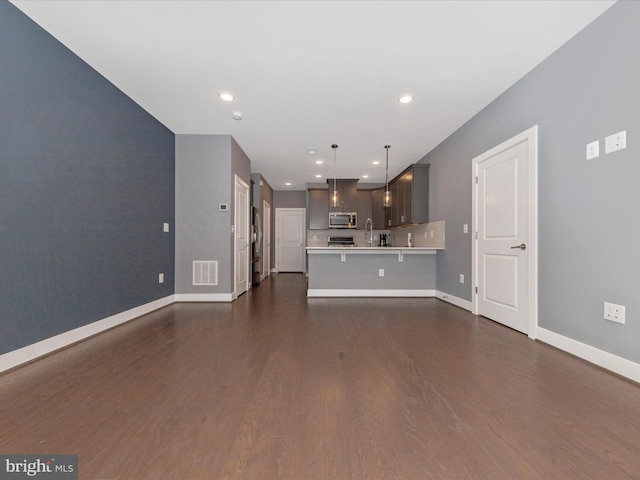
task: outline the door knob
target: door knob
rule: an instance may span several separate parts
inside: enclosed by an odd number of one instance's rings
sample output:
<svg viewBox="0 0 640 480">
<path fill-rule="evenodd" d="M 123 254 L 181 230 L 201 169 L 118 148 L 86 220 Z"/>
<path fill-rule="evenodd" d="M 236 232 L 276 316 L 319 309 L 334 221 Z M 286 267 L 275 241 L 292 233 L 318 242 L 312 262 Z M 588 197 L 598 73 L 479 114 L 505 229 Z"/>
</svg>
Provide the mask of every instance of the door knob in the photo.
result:
<svg viewBox="0 0 640 480">
<path fill-rule="evenodd" d="M 526 250 L 526 248 L 527 248 L 525 243 L 521 243 L 523 244 L 509 247 L 512 249 L 517 249 Z"/>
</svg>

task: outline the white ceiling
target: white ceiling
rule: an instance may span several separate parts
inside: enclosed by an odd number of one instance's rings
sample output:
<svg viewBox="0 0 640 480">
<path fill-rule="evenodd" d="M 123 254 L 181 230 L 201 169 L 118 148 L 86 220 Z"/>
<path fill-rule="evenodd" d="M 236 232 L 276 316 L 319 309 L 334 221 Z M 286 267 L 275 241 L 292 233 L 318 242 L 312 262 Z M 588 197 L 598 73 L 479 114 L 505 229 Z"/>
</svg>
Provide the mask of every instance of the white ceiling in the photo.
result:
<svg viewBox="0 0 640 480">
<path fill-rule="evenodd" d="M 304 189 L 306 183 L 333 178 L 332 143 L 337 143 L 337 178 L 360 178 L 363 183 L 384 182 L 384 144 L 390 144 L 389 167 L 391 177 L 422 157 L 614 3 L 613 1 L 365 1 L 76 1 L 11 1 L 20 9 L 87 62 L 176 134 L 232 134 L 251 159 L 253 172 L 261 172 L 275 190 Z M 229 105 L 217 97 L 219 91 L 231 91 L 237 99 Z M 416 99 L 406 106 L 396 100 L 403 93 L 412 93 Z M 306 147 L 318 147 L 317 156 L 306 155 Z M 236 110 L 244 115 L 240 122 L 231 118 Z M 326 160 L 322 167 L 315 164 L 316 158 Z"/>
</svg>

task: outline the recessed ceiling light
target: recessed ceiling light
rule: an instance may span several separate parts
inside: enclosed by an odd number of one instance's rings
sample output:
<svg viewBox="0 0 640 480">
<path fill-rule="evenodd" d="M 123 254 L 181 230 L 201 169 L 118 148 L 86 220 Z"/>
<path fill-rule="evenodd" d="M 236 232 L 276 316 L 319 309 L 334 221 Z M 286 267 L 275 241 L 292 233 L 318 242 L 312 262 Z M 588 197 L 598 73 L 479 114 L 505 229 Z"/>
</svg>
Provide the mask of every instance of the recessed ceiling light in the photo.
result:
<svg viewBox="0 0 640 480">
<path fill-rule="evenodd" d="M 316 173 L 315 178 L 320 178 L 323 176 L 321 174 L 317 174 Z"/>
<path fill-rule="evenodd" d="M 377 165 L 381 162 L 377 161 L 373 161 L 372 163 L 373 165 Z"/>
<path fill-rule="evenodd" d="M 319 165 L 323 164 L 323 160 L 316 160 L 315 163 Z"/>
<path fill-rule="evenodd" d="M 317 148 L 315 147 L 307 147 L 307 154 L 312 155 L 318 154 L 317 153 Z"/>
<path fill-rule="evenodd" d="M 404 104 L 410 103 L 413 99 L 413 96 L 409 94 L 407 94 L 400 96 L 398 99 L 399 103 Z"/>
<path fill-rule="evenodd" d="M 362 175 L 362 178 L 369 178 L 369 175 Z"/>
<path fill-rule="evenodd" d="M 226 102 L 230 102 L 234 100 L 234 96 L 231 93 L 227 92 L 220 92 L 219 94 L 219 98 L 224 101 Z"/>
<path fill-rule="evenodd" d="M 291 182 L 285 182 L 286 187 L 287 186 L 291 186 L 292 185 Z"/>
</svg>

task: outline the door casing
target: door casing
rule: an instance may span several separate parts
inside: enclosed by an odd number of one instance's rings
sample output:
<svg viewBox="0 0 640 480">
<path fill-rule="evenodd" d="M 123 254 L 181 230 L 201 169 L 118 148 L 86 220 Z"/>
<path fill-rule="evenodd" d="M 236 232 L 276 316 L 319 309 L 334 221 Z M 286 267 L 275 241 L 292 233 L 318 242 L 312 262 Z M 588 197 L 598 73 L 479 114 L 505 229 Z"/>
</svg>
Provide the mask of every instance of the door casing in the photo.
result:
<svg viewBox="0 0 640 480">
<path fill-rule="evenodd" d="M 300 228 L 300 245 L 299 245 L 301 257 L 301 271 L 306 274 L 306 258 L 305 254 L 306 238 L 306 208 L 276 208 L 275 223 L 276 237 L 275 252 L 276 256 L 275 260 L 276 268 L 276 272 L 280 272 L 281 254 L 281 247 L 280 230 L 282 221 L 281 220 L 281 215 L 290 212 L 295 212 L 299 214 L 301 224 L 297 226 Z"/>
<path fill-rule="evenodd" d="M 234 299 L 249 289 L 250 270 L 249 251 L 250 208 L 249 201 L 249 186 L 237 175 L 235 175 L 234 204 L 234 265 L 233 269 L 234 273 L 233 297 Z M 243 263 L 239 259 L 240 255 L 238 249 L 239 235 L 241 232 L 238 227 L 243 227 L 246 241 L 244 259 Z M 241 191 L 245 194 L 245 204 L 242 210 L 238 204 L 238 196 Z M 238 290 L 239 278 L 242 273 L 244 273 L 244 285 L 242 291 Z"/>
<path fill-rule="evenodd" d="M 473 281 L 472 302 L 472 313 L 478 315 L 478 289 L 483 289 L 484 285 L 478 283 L 483 280 L 478 278 L 478 263 L 479 259 L 477 235 L 479 222 L 478 213 L 479 205 L 477 181 L 479 166 L 482 162 L 527 140 L 529 157 L 528 168 L 528 226 L 529 236 L 527 240 L 528 260 L 528 330 L 527 334 L 531 339 L 535 339 L 538 322 L 538 240 L 537 236 L 538 228 L 538 193 L 537 186 L 538 180 L 537 176 L 538 166 L 538 126 L 536 125 L 530 128 L 476 157 L 472 161 L 472 187 L 473 191 L 472 200 L 472 230 L 474 237 L 472 251 L 472 277 Z"/>
<path fill-rule="evenodd" d="M 262 253 L 263 265 L 262 279 L 263 279 L 270 275 L 271 265 L 271 205 L 265 200 L 263 200 L 263 249 Z"/>
</svg>

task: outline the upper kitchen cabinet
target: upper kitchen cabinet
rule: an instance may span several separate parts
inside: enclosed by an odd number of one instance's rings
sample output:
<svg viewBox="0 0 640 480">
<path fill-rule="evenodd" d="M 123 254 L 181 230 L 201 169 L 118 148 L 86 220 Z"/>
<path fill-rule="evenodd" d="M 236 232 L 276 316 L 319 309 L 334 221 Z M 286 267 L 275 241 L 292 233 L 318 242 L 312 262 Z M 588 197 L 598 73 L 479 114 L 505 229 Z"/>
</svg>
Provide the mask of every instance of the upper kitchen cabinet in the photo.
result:
<svg viewBox="0 0 640 480">
<path fill-rule="evenodd" d="M 410 224 L 423 223 L 428 222 L 429 206 L 429 164 L 412 164 L 390 182 L 391 200 L 391 205 L 388 212 L 387 221 L 387 227 L 397 227 Z"/>
<path fill-rule="evenodd" d="M 336 208 L 332 206 L 332 196 L 334 188 L 334 179 L 327 179 L 329 196 L 327 204 L 330 212 L 357 212 L 357 184 L 358 180 L 346 179 L 337 179 L 336 184 L 337 198 L 338 200 Z"/>
<path fill-rule="evenodd" d="M 309 198 L 308 221 L 308 229 L 324 230 L 328 229 L 329 205 L 329 191 L 326 189 L 308 189 Z"/>
<path fill-rule="evenodd" d="M 372 218 L 372 190 L 357 190 L 357 207 L 356 211 L 358 216 L 357 219 L 357 229 L 364 229 L 365 227 L 367 218 Z"/>
<path fill-rule="evenodd" d="M 386 210 L 388 209 L 383 206 L 384 194 L 385 188 L 378 188 L 371 191 L 371 210 L 372 216 L 371 216 L 373 223 L 373 228 L 378 230 L 387 228 L 386 215 L 387 215 Z"/>
</svg>

